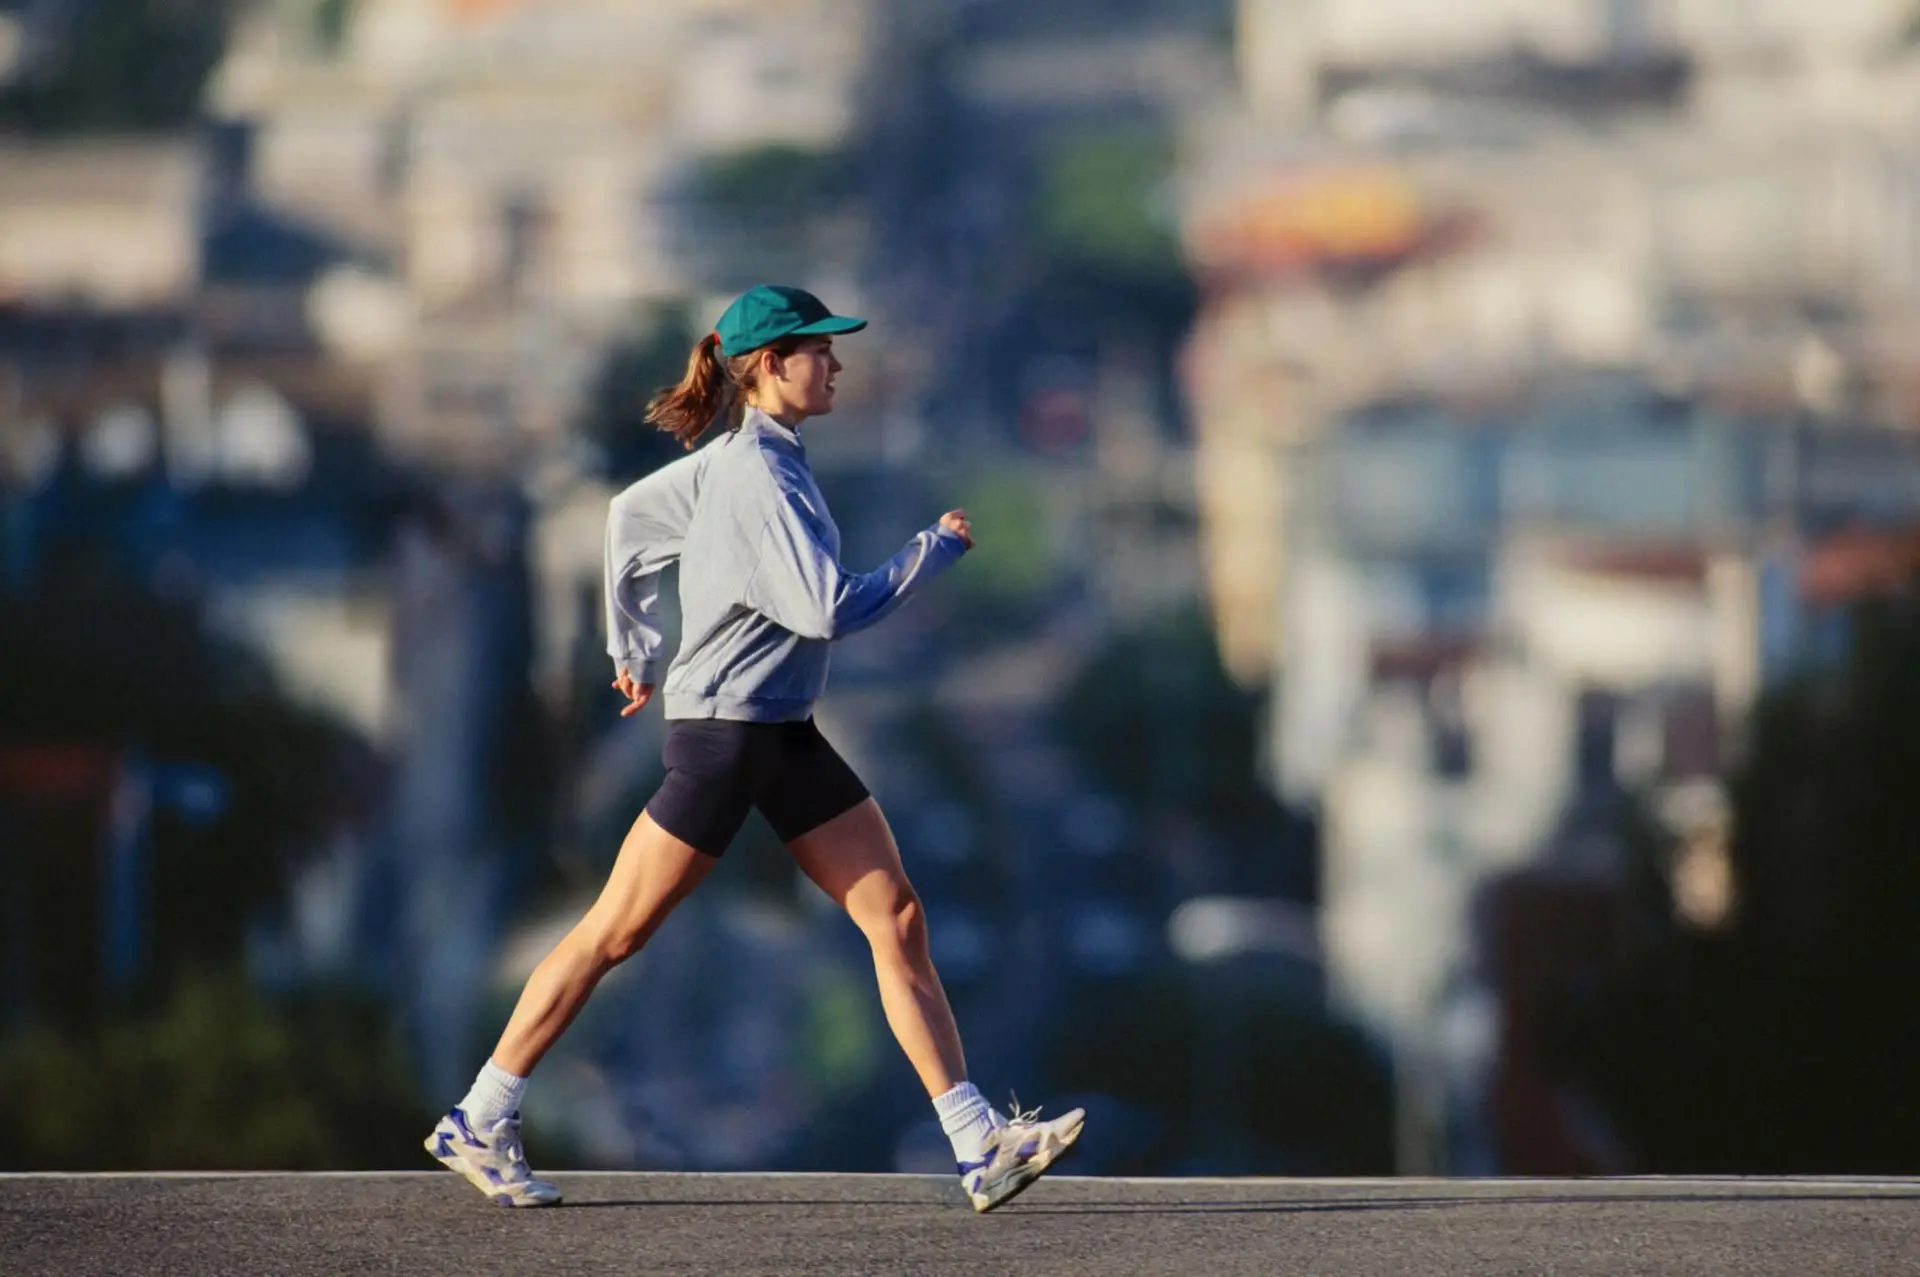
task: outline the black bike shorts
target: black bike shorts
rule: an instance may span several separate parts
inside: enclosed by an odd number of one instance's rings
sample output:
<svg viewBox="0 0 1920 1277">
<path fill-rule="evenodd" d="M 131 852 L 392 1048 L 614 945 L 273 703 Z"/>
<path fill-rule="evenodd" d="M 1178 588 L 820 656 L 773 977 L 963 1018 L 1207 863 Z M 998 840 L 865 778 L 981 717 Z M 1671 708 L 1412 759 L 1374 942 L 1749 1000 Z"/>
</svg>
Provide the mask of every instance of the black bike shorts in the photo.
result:
<svg viewBox="0 0 1920 1277">
<path fill-rule="evenodd" d="M 667 775 L 646 808 L 656 825 L 705 854 L 719 858 L 742 827 L 751 807 L 757 807 L 783 842 L 789 842 L 866 801 L 870 792 L 809 719 L 799 722 L 761 723 L 716 719 L 671 720 L 662 753 Z"/>
</svg>

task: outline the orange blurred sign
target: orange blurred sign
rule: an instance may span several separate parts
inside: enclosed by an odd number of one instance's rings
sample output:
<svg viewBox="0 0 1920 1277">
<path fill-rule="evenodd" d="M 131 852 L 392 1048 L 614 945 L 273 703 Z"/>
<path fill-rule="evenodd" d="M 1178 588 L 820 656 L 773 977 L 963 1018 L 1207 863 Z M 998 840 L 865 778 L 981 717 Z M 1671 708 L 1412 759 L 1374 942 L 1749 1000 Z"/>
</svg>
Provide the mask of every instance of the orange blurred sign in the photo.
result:
<svg viewBox="0 0 1920 1277">
<path fill-rule="evenodd" d="M 1424 242 L 1429 220 L 1413 182 L 1393 168 L 1372 165 L 1270 175 L 1249 188 L 1222 197 L 1190 218 L 1186 244 L 1191 258 L 1201 267 L 1279 268 L 1396 258 L 1413 252 Z"/>
<path fill-rule="evenodd" d="M 458 22 L 484 22 L 521 7 L 524 0 L 443 0 L 445 7 Z"/>
</svg>

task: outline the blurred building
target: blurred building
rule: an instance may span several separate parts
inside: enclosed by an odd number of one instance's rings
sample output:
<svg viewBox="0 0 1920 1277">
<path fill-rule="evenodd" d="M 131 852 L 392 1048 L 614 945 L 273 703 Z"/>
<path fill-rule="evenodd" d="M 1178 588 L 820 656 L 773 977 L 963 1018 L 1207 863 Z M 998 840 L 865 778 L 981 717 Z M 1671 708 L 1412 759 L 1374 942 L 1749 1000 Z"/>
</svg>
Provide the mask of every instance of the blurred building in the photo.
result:
<svg viewBox="0 0 1920 1277">
<path fill-rule="evenodd" d="M 197 148 L 187 143 L 89 142 L 77 144 L 39 144 L 0 141 L 0 305 L 88 305 L 108 311 L 183 305 L 198 285 L 200 267 L 203 170 Z"/>
<path fill-rule="evenodd" d="M 1272 779 L 1281 795 L 1325 812 L 1323 932 L 1334 993 L 1392 1043 L 1400 1065 L 1404 1169 L 1606 1169 L 1613 1152 L 1562 1111 L 1538 1142 L 1514 1136 L 1559 1101 L 1530 1097 L 1513 956 L 1602 963 L 1606 945 L 1554 955 L 1551 936 L 1524 932 L 1527 898 L 1569 910 L 1568 938 L 1601 933 L 1625 864 L 1620 813 L 1640 801 L 1684 848 L 1674 871 L 1690 925 L 1715 926 L 1729 910 L 1720 773 L 1738 750 L 1740 722 L 1761 685 L 1817 652 L 1823 625 L 1796 584 L 1802 547 L 1840 526 L 1898 527 L 1919 519 L 1920 141 L 1910 130 L 1920 79 L 1905 6 L 1869 0 L 1828 9 L 1708 3 L 1473 4 L 1438 17 L 1404 4 L 1244 2 L 1238 36 L 1243 100 L 1206 117 L 1191 141 L 1184 240 L 1205 297 L 1187 356 L 1209 594 L 1226 660 L 1247 684 L 1270 686 Z"/>
<path fill-rule="evenodd" d="M 316 876 L 316 891 L 357 883 L 359 919 L 409 1012 L 425 1075 L 436 1094 L 462 1081 L 495 974 L 491 960 L 531 848 L 540 770 L 523 692 L 532 674 L 554 710 L 566 706 L 584 647 L 599 647 L 600 528 L 608 490 L 586 476 L 574 433 L 610 346 L 632 334 L 638 309 L 670 301 L 704 312 L 766 263 L 737 251 L 760 235 L 791 239 L 815 287 L 857 275 L 861 239 L 848 228 L 714 215 L 714 190 L 746 198 L 771 167 L 831 170 L 865 99 L 873 27 L 865 5 L 687 0 L 638 6 L 601 0 L 403 0 L 375 5 L 261 3 L 244 12 L 209 91 L 218 210 L 232 247 L 256 243 L 283 263 L 300 247 L 304 265 L 220 289 L 228 315 L 254 308 L 296 329 L 322 366 L 368 387 L 368 417 L 381 451 L 424 479 L 425 501 L 405 504 L 377 607 L 381 671 L 360 669 L 335 692 L 381 688 L 379 730 L 392 751 L 393 802 L 380 859 Z M 652 732 L 586 741 L 575 765 L 587 788 L 545 831 L 565 861 L 647 771 Z M 309 630 L 300 607 L 285 602 L 248 613 L 255 631 L 275 646 L 327 647 L 342 673 L 350 649 L 338 632 Z M 466 900 L 468 928 L 447 929 L 438 910 L 451 898 Z M 534 753 L 510 761 L 503 732 Z M 595 1058 L 592 1034 L 581 1034 L 582 1059 Z"/>
<path fill-rule="evenodd" d="M 688 189 L 707 160 L 781 147 L 809 153 L 835 148 L 852 130 L 865 67 L 866 10 L 816 3 L 769 7 L 730 0 L 679 0 L 640 7 L 597 0 L 449 4 L 411 0 L 356 8 L 338 29 L 328 26 L 329 5 L 258 5 L 243 23 L 211 93 L 215 114 L 245 128 L 247 189 L 266 207 L 338 237 L 374 266 L 317 279 L 310 298 L 320 337 L 342 356 L 381 368 L 383 432 L 397 445 L 445 463 L 499 466 L 557 439 L 577 410 L 584 383 L 606 343 L 630 324 L 635 301 L 702 296 L 734 284 L 717 278 Z"/>
<path fill-rule="evenodd" d="M 1671 388 L 1856 413 L 1887 425 L 1911 420 L 1915 403 L 1911 336 L 1920 307 L 1920 179 L 1914 142 L 1899 128 L 1920 93 L 1920 59 L 1905 55 L 1899 6 L 1861 3 L 1834 15 L 1781 8 L 1803 54 L 1785 62 L 1761 54 L 1782 44 L 1736 6 L 1672 6 L 1670 26 L 1635 19 L 1635 40 L 1587 42 L 1537 66 L 1529 32 L 1550 13 L 1622 16 L 1634 5 L 1529 6 L 1524 24 L 1498 5 L 1473 6 L 1420 56 L 1422 26 L 1391 5 L 1243 4 L 1240 52 L 1249 105 L 1207 118 L 1191 164 L 1186 230 L 1191 261 L 1207 285 L 1206 315 L 1193 337 L 1191 395 L 1208 451 L 1201 457 L 1216 605 L 1228 657 L 1245 678 L 1264 678 L 1273 643 L 1274 563 L 1232 553 L 1245 536 L 1271 536 L 1280 518 L 1266 439 L 1309 433 L 1351 405 L 1412 388 L 1487 387 L 1550 365 L 1643 367 Z M 1656 64 L 1677 67 L 1659 94 L 1614 71 Z M 1475 58 L 1485 74 L 1459 74 Z"/>
</svg>

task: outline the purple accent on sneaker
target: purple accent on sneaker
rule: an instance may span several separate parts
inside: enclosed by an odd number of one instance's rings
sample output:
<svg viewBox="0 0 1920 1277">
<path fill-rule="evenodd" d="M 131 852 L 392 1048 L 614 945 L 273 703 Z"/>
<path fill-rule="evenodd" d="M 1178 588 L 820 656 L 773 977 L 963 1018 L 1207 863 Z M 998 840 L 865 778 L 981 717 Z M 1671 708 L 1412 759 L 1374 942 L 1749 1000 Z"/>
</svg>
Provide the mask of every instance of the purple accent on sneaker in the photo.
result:
<svg viewBox="0 0 1920 1277">
<path fill-rule="evenodd" d="M 1040 1146 L 1040 1141 L 1037 1137 L 1022 1144 L 1016 1156 L 1023 1161 L 1032 1157 L 1036 1154 Z"/>
<path fill-rule="evenodd" d="M 473 1147 L 485 1148 L 486 1144 L 472 1130 L 462 1110 L 457 1106 L 450 1110 L 449 1116 L 464 1140 Z"/>
<path fill-rule="evenodd" d="M 482 1172 L 489 1181 L 496 1185 L 504 1185 L 505 1182 L 497 1170 L 491 1166 L 485 1166 L 481 1168 Z"/>
<path fill-rule="evenodd" d="M 452 1147 L 447 1132 L 438 1132 L 438 1144 L 433 1154 L 437 1157 L 444 1158 L 452 1155 Z"/>
<path fill-rule="evenodd" d="M 983 1170 L 991 1164 L 992 1158 L 991 1155 L 974 1161 L 957 1163 L 959 1174 L 963 1177 L 976 1171 Z"/>
</svg>

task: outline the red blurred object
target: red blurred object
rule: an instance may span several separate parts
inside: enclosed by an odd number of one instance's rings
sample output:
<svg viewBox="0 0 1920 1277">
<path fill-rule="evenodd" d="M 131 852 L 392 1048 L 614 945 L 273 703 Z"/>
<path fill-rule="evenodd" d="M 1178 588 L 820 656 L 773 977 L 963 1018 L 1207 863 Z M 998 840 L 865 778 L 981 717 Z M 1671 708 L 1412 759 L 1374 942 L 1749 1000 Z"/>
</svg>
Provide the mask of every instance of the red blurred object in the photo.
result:
<svg viewBox="0 0 1920 1277">
<path fill-rule="evenodd" d="M 0 746 L 0 977 L 14 1009 L 80 1023 L 99 988 L 102 956 L 102 895 L 106 874 L 103 851 L 122 769 L 118 750 L 101 746 L 41 744 Z"/>
<path fill-rule="evenodd" d="M 1818 604 L 1836 605 L 1866 596 L 1896 592 L 1920 577 L 1920 527 L 1893 531 L 1855 529 L 1836 533 L 1812 545 L 1803 556 L 1799 572 L 1799 588 L 1803 597 Z"/>
</svg>

